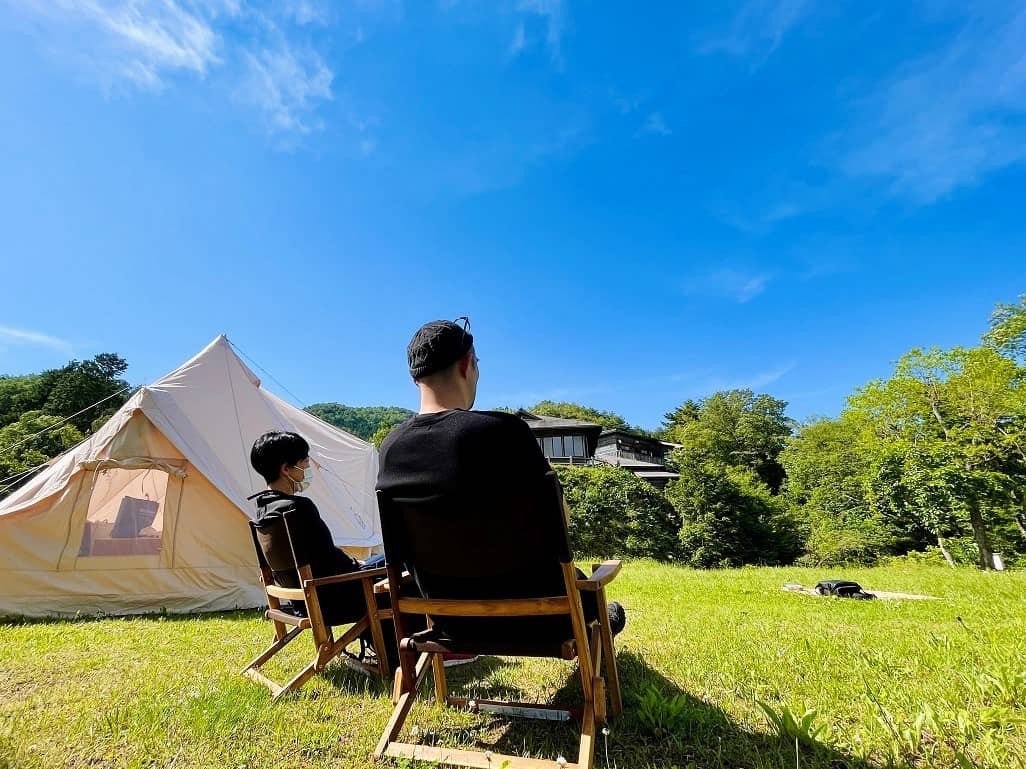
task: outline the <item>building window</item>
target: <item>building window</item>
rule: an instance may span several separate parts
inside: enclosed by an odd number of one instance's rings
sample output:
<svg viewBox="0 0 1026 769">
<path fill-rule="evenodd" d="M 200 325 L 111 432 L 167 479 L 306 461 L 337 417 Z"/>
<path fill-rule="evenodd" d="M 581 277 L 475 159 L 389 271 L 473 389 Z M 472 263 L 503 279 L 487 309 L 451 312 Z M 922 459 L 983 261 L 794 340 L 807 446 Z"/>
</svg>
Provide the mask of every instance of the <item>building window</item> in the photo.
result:
<svg viewBox="0 0 1026 769">
<path fill-rule="evenodd" d="M 578 435 L 574 435 L 572 438 L 572 456 L 577 457 L 584 457 L 586 456 L 584 436 Z"/>
</svg>

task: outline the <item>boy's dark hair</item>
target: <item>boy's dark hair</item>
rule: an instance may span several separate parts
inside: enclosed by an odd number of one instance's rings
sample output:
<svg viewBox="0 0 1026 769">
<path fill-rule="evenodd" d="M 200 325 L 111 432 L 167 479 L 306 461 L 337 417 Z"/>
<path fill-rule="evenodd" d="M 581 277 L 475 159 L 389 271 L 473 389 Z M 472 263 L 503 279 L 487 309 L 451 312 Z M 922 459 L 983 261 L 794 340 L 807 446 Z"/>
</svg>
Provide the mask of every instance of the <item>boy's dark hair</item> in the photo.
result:
<svg viewBox="0 0 1026 769">
<path fill-rule="evenodd" d="M 293 465 L 309 456 L 309 445 L 306 440 L 296 433 L 288 432 L 272 431 L 261 435 L 253 444 L 250 457 L 252 467 L 269 483 L 276 481 L 280 476 L 281 465 Z"/>
</svg>

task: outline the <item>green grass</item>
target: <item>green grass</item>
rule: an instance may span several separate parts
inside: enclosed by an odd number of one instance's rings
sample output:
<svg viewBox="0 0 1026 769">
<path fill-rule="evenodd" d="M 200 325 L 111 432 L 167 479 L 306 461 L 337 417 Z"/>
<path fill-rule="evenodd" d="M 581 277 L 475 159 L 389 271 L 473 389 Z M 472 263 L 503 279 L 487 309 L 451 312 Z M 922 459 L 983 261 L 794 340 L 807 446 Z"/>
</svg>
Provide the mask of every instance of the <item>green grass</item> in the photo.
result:
<svg viewBox="0 0 1026 769">
<path fill-rule="evenodd" d="M 897 567 L 827 571 L 789 568 L 701 572 L 638 561 L 627 565 L 610 592 L 628 609 L 628 626 L 618 641 L 626 710 L 596 751 L 596 767 L 941 767 L 1026 767 L 1026 574 Z M 335 664 L 298 694 L 271 705 L 267 691 L 237 673 L 266 643 L 271 628 L 255 611 L 211 615 L 0 624 L 0 768 L 11 767 L 359 767 L 365 766 L 392 707 L 386 688 Z M 490 744 L 497 750 L 551 758 L 576 755 L 573 727 L 444 710 L 425 703 L 410 716 L 425 741 Z M 573 664 L 556 661 L 487 658 L 449 673 L 452 687 L 475 695 L 572 702 L 578 690 Z M 851 577 L 870 589 L 930 594 L 941 600 L 864 602 L 814 598 L 780 591 L 785 582 L 811 583 L 829 576 Z M 283 671 L 312 650 L 305 640 L 281 666 Z"/>
</svg>

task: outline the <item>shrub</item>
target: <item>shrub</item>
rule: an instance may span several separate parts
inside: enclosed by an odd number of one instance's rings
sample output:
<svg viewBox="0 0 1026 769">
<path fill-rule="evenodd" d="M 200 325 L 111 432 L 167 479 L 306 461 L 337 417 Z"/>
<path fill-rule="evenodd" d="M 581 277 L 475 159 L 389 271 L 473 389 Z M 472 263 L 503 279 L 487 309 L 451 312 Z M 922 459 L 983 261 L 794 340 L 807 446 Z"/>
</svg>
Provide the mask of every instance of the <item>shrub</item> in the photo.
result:
<svg viewBox="0 0 1026 769">
<path fill-rule="evenodd" d="M 574 552 L 600 557 L 648 557 L 664 560 L 672 559 L 676 551 L 679 523 L 672 506 L 658 490 L 624 469 L 608 466 L 557 466 L 556 471 L 563 486 L 565 497 L 571 512 L 569 532 Z"/>
<path fill-rule="evenodd" d="M 750 471 L 713 462 L 690 462 L 679 466 L 681 477 L 667 487 L 666 494 L 682 521 L 679 536 L 682 561 L 699 568 L 739 566 L 746 564 L 770 564 L 791 563 L 800 551 L 800 534 L 784 500 L 771 494 L 769 489 Z"/>
</svg>

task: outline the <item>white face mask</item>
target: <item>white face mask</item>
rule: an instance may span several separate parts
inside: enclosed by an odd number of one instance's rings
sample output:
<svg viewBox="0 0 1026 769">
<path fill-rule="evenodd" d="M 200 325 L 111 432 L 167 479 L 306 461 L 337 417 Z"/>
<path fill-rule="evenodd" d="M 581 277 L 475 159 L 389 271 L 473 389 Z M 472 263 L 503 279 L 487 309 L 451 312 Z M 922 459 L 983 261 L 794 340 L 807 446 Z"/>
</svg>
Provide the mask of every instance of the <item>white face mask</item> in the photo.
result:
<svg viewBox="0 0 1026 769">
<path fill-rule="evenodd" d="M 295 468 L 298 469 L 302 469 L 304 477 L 302 481 L 296 481 L 290 474 L 288 476 L 293 485 L 294 493 L 299 493 L 308 489 L 313 481 L 314 475 L 314 471 L 312 465 L 305 468 Z"/>
</svg>

